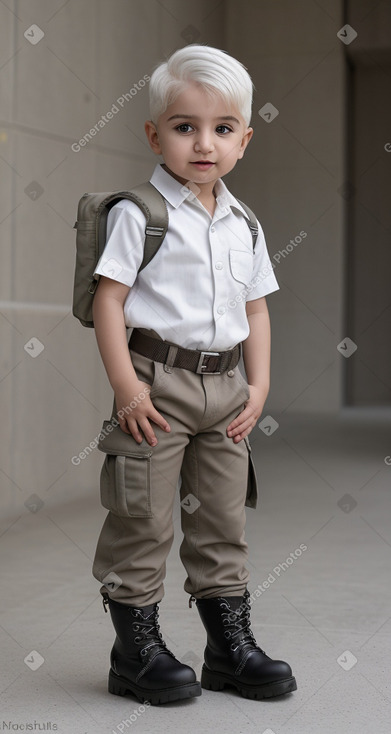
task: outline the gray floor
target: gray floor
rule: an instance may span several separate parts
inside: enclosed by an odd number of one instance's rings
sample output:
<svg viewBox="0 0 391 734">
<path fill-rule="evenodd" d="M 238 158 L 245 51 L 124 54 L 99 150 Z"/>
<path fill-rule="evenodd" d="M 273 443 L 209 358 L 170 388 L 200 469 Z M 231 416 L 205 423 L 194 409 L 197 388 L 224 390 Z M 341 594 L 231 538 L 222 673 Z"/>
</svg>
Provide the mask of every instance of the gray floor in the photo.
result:
<svg viewBox="0 0 391 734">
<path fill-rule="evenodd" d="M 104 513 L 97 496 L 82 499 L 77 504 L 51 505 L 49 500 L 39 512 L 27 512 L 18 519 L 3 521 L 0 542 L 3 574 L 0 625 L 2 660 L 0 679 L 0 730 L 42 730 L 73 734 L 108 734 L 112 732 L 186 732 L 191 731 L 270 734 L 334 734 L 389 733 L 391 724 L 390 661 L 391 644 L 390 573 L 390 504 L 391 467 L 383 460 L 391 454 L 390 412 L 347 412 L 334 419 L 285 415 L 278 430 L 269 436 L 254 428 L 251 438 L 262 490 L 258 510 L 248 510 L 247 538 L 250 546 L 251 592 L 261 586 L 252 606 L 253 629 L 260 645 L 272 656 L 290 661 L 298 681 L 298 691 L 286 697 L 260 702 L 245 700 L 230 691 L 219 693 L 204 691 L 200 699 L 144 709 L 136 700 L 108 695 L 106 688 L 108 656 L 113 637 L 109 615 L 104 615 L 96 582 L 91 575 L 91 560 Z M 168 643 L 177 656 L 201 670 L 204 635 L 195 606 L 189 610 L 183 587 L 184 573 L 177 555 L 180 541 L 179 505 L 175 506 L 176 541 L 169 558 L 165 598 L 161 606 L 161 624 Z"/>
</svg>

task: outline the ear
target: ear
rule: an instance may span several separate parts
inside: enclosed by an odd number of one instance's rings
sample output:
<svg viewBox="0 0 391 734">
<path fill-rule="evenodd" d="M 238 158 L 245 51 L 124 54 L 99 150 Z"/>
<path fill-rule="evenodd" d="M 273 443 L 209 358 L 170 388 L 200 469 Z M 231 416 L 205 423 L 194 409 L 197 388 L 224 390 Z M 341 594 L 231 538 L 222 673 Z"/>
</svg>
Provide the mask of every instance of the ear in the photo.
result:
<svg viewBox="0 0 391 734">
<path fill-rule="evenodd" d="M 158 132 L 155 124 L 150 120 L 145 121 L 145 130 L 148 141 L 151 148 L 154 153 L 158 155 L 161 154 L 161 149 L 159 141 Z"/>
<path fill-rule="evenodd" d="M 239 159 L 243 158 L 245 150 L 250 141 L 252 137 L 254 132 L 253 128 L 250 127 L 249 126 L 243 136 L 240 146 L 238 155 L 238 159 Z"/>
</svg>

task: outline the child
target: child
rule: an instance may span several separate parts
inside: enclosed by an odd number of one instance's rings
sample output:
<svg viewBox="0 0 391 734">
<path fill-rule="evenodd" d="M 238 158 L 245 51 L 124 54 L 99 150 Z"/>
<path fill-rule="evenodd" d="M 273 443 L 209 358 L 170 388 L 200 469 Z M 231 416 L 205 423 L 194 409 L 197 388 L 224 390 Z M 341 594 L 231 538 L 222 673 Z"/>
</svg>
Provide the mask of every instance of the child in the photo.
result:
<svg viewBox="0 0 391 734">
<path fill-rule="evenodd" d="M 101 276 L 94 300 L 93 315 L 99 349 L 115 398 L 114 410 L 120 425 L 100 447 L 107 452 L 101 475 L 101 489 L 109 512 L 98 540 L 93 573 L 101 583 L 105 609 L 108 605 L 116 632 L 109 676 L 109 691 L 123 696 L 129 690 L 141 700 L 155 704 L 201 695 L 201 688 L 191 667 L 180 663 L 166 647 L 158 626 L 158 605 L 164 594 L 165 562 L 173 540 L 172 508 L 180 475 L 183 541 L 179 553 L 188 574 L 184 587 L 196 604 L 208 636 L 201 685 L 216 691 L 232 685 L 245 697 L 257 699 L 284 694 L 297 689 L 289 664 L 272 660 L 258 647 L 250 628 L 247 553 L 244 536 L 245 504 L 256 505 L 247 488 L 254 478 L 248 436 L 261 414 L 269 389 L 270 327 L 265 295 L 278 289 L 260 225 L 255 251 L 245 212 L 221 180 L 243 156 L 254 131 L 249 127 L 253 84 L 243 65 L 221 50 L 193 44 L 179 50 L 154 71 L 150 83 L 151 118 L 144 126 L 152 150 L 164 159 L 154 170 L 150 183 L 165 197 L 169 216 L 169 230 L 155 258 L 137 275 L 143 255 L 145 217 L 135 203 L 122 199 L 109 213 L 107 245 L 95 272 Z M 241 342 L 248 384 L 238 367 Z M 128 345 L 125 327 L 134 327 Z"/>
</svg>

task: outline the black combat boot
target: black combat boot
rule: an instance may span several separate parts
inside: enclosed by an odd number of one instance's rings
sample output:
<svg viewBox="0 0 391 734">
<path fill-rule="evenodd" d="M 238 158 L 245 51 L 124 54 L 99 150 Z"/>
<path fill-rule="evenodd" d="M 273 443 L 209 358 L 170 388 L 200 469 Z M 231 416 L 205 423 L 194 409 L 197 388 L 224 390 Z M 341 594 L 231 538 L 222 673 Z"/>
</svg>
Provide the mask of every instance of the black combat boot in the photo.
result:
<svg viewBox="0 0 391 734">
<path fill-rule="evenodd" d="M 202 621 L 207 632 L 207 643 L 204 656 L 205 662 L 202 669 L 201 684 L 203 688 L 218 691 L 227 686 L 236 688 L 242 696 L 251 699 L 261 699 L 281 695 L 296 690 L 297 686 L 290 667 L 286 662 L 270 659 L 257 644 L 250 628 L 250 612 L 249 593 L 247 589 L 243 597 L 223 597 L 200 599 L 195 600 Z"/>
<path fill-rule="evenodd" d="M 123 696 L 130 691 L 142 702 L 148 701 L 153 705 L 201 695 L 201 687 L 192 668 L 179 662 L 167 648 L 161 634 L 158 622 L 158 604 L 156 603 L 143 607 L 134 607 L 112 600 L 107 594 L 103 593 L 105 611 L 108 604 L 115 631 L 117 635 L 111 653 L 111 668 L 109 674 L 108 689 L 110 693 Z"/>
</svg>

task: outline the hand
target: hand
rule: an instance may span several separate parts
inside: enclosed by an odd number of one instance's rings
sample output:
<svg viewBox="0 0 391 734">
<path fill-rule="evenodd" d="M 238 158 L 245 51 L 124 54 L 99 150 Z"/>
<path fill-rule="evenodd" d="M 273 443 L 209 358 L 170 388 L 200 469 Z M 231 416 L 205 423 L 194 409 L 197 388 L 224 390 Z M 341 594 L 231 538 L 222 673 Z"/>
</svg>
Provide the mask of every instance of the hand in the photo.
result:
<svg viewBox="0 0 391 734">
<path fill-rule="evenodd" d="M 266 397 L 264 393 L 261 389 L 251 385 L 249 385 L 250 397 L 245 403 L 245 407 L 233 421 L 227 426 L 227 436 L 233 439 L 234 443 L 238 443 L 250 433 L 254 427 L 258 419 L 262 413 Z"/>
<path fill-rule="evenodd" d="M 142 429 L 146 440 L 149 445 L 155 446 L 158 442 L 150 421 L 152 421 L 166 432 L 170 432 L 170 426 L 166 420 L 155 408 L 149 395 L 152 386 L 139 380 L 129 388 L 115 391 L 115 402 L 117 410 L 117 415 L 121 430 L 132 435 L 137 442 L 141 443 L 143 439 L 140 429 Z"/>
</svg>

